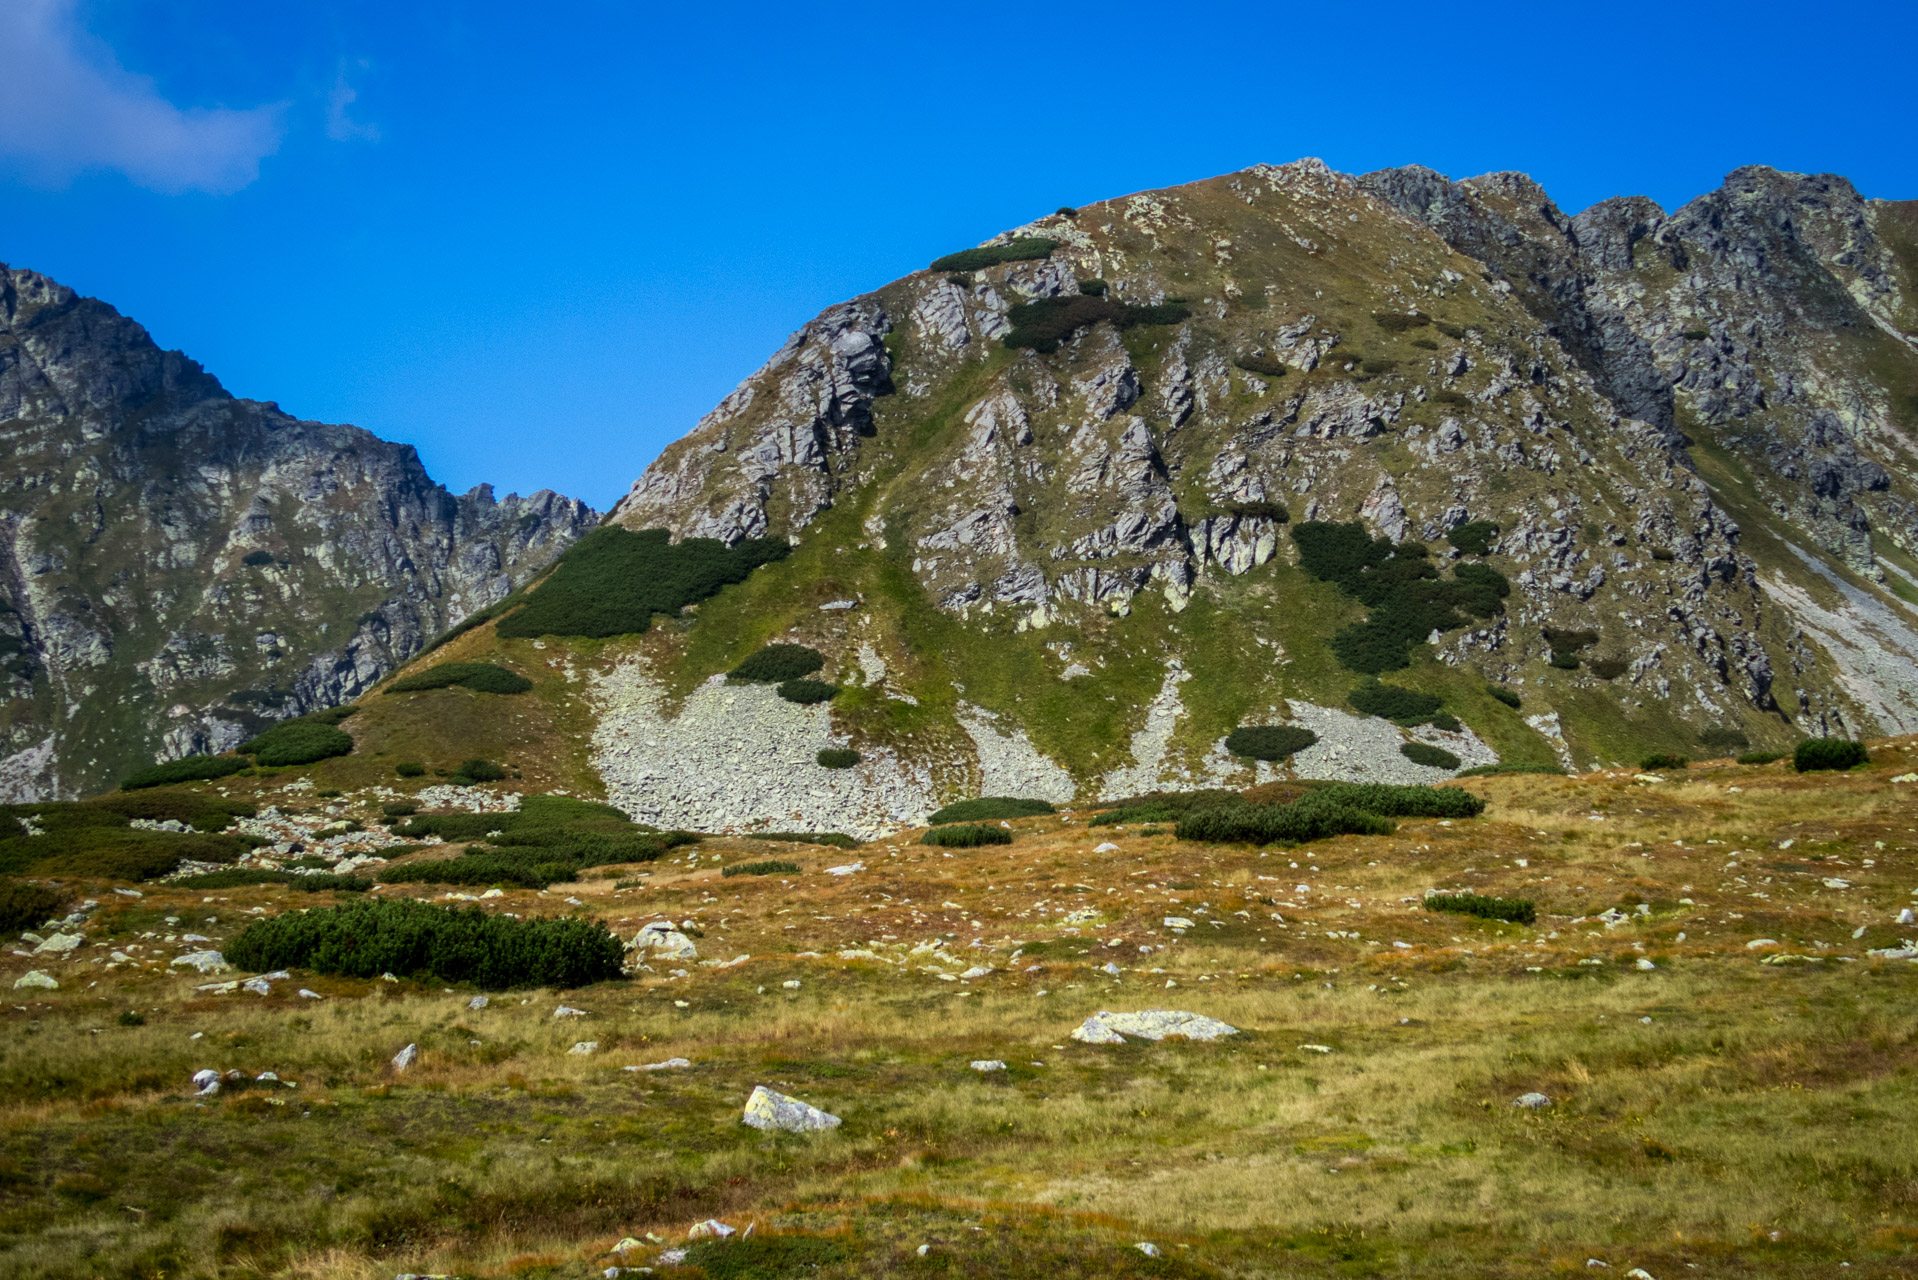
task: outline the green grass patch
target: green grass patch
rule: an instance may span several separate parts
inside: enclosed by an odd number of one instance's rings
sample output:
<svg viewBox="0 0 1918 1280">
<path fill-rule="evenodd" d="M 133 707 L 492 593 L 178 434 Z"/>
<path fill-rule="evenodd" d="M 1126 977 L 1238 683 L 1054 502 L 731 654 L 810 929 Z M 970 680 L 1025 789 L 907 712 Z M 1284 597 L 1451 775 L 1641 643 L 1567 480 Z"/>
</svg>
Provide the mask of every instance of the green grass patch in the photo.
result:
<svg viewBox="0 0 1918 1280">
<path fill-rule="evenodd" d="M 1528 899 L 1501 898 L 1469 893 L 1443 894 L 1427 894 L 1423 901 L 1423 908 L 1428 911 L 1449 913 L 1530 925 L 1536 922 L 1535 904 Z"/>
<path fill-rule="evenodd" d="M 939 272 L 972 272 L 991 266 L 1010 262 L 1046 259 L 1058 246 L 1058 241 L 1043 237 L 1020 237 L 1003 244 L 980 247 L 961 251 L 938 258 L 929 265 L 928 270 Z"/>
<path fill-rule="evenodd" d="M 932 846 L 964 848 L 992 845 L 1008 845 L 1013 843 L 1013 834 L 1008 829 L 975 824 L 956 825 L 936 827 L 926 832 L 919 843 Z"/>
<path fill-rule="evenodd" d="M 930 824 L 1021 818 L 1056 813 L 1056 807 L 1049 802 L 1037 799 L 1009 797 L 984 797 L 950 804 L 936 811 L 927 819 Z"/>
<path fill-rule="evenodd" d="M 1768 765 L 1786 757 L 1787 753 L 1771 751 L 1755 751 L 1741 754 L 1736 757 L 1736 763 L 1743 765 Z"/>
<path fill-rule="evenodd" d="M 578 918 L 514 920 L 475 908 L 457 910 L 401 899 L 290 913 L 250 924 L 228 943 L 224 953 L 232 964 L 248 970 L 298 969 L 368 979 L 386 973 L 498 989 L 538 986 L 569 988 L 619 978 L 623 956 L 621 941 L 597 923 Z"/>
<path fill-rule="evenodd" d="M 1516 774 L 1542 774 L 1563 776 L 1567 772 L 1562 766 L 1535 762 L 1501 762 L 1477 766 L 1459 771 L 1459 778 Z"/>
<path fill-rule="evenodd" d="M 665 529 L 632 531 L 614 525 L 594 530 L 566 551 L 538 590 L 527 595 L 525 605 L 500 620 L 496 633 L 506 637 L 532 638 L 544 635 L 603 637 L 646 632 L 654 615 L 677 616 L 685 606 L 709 599 L 726 586 L 744 581 L 758 566 L 785 558 L 791 549 L 783 539 L 746 539 L 730 549 L 716 539 L 690 538 L 674 544 Z"/>
<path fill-rule="evenodd" d="M 1493 699 L 1516 711 L 1522 707 L 1522 698 L 1516 691 L 1507 687 L 1488 683 L 1485 688 L 1485 692 Z"/>
<path fill-rule="evenodd" d="M 523 693 L 533 688 L 531 681 L 496 664 L 481 662 L 446 662 L 398 681 L 388 687 L 388 693 L 417 692 L 450 687 L 463 687 L 479 692 L 509 695 Z"/>
</svg>

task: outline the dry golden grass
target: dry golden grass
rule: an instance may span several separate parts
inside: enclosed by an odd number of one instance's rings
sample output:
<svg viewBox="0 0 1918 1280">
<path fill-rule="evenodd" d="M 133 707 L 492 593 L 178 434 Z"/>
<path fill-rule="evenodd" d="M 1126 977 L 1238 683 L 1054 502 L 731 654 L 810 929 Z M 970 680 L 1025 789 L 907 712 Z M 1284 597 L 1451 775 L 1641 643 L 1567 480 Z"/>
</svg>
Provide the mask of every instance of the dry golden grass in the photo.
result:
<svg viewBox="0 0 1918 1280">
<path fill-rule="evenodd" d="M 801 875 L 721 878 L 723 865 L 768 856 L 762 842 L 714 839 L 647 868 L 636 889 L 608 877 L 495 900 L 518 914 L 588 911 L 628 934 L 648 918 L 694 923 L 702 958 L 750 961 L 571 992 L 498 993 L 478 1012 L 466 990 L 297 975 L 269 997 L 200 994 L 187 979 L 66 961 L 58 993 L 15 993 L 0 1022 L 0 1275 L 387 1277 L 402 1270 L 482 1275 L 596 1276 L 623 1235 L 681 1243 L 691 1222 L 714 1215 L 775 1241 L 756 1274 L 912 1275 L 941 1267 L 971 1275 L 1558 1275 L 1597 1259 L 1655 1275 L 1907 1274 L 1918 1242 L 1918 972 L 1868 954 L 1918 932 L 1892 923 L 1918 883 L 1918 815 L 1901 774 L 1918 754 L 1901 740 L 1877 745 L 1872 767 L 1822 778 L 1720 763 L 1641 782 L 1633 773 L 1473 780 L 1491 802 L 1484 818 L 1264 852 L 1083 825 L 1083 814 L 1019 821 L 1013 846 L 952 854 L 898 837 L 857 851 L 782 844 Z M 1079 1046 L 1066 1033 L 1096 1009 L 1190 1008 L 1244 1029 L 1217 1044 Z M 270 888 L 201 895 L 152 886 L 122 921 L 209 914 L 224 937 L 251 915 L 313 904 Z M 753 1085 L 768 1084 L 845 1117 L 831 1134 L 767 1137 L 737 1123 Z M 1537 900 L 1533 928 L 1422 911 L 1417 899 L 1435 886 Z M 201 1066 L 277 1072 L 299 1088 L 249 1088 L 194 1100 L 186 1079 Z M 795 1232 L 831 1242 L 830 1259 L 797 1271 L 774 1255 Z M 694 1061 L 688 1071 L 622 1071 L 674 1055 Z M 387 1064 L 409 1042 L 423 1055 L 405 1074 Z M 1511 1105 L 1532 1089 L 1554 1099 L 1540 1112 Z M 1004 1059 L 1008 1072 L 975 1074 L 973 1058 Z M 857 857 L 868 870 L 845 878 L 822 873 Z"/>
</svg>

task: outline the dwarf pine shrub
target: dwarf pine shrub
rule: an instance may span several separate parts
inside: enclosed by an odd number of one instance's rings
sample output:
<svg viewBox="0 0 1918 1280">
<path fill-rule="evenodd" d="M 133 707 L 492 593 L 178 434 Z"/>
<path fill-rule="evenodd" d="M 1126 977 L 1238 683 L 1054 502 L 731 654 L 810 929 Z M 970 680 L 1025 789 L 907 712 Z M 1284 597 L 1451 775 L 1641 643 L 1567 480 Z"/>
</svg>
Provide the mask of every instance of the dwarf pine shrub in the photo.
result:
<svg viewBox="0 0 1918 1280">
<path fill-rule="evenodd" d="M 1420 742 L 1408 742 L 1401 745 L 1401 753 L 1414 764 L 1448 770 L 1455 770 L 1462 764 L 1460 757 L 1440 747 Z"/>
<path fill-rule="evenodd" d="M 1648 770 L 1655 769 L 1685 769 L 1689 763 L 1688 757 L 1679 754 L 1663 753 L 1656 753 L 1643 756 L 1639 762 L 1640 768 Z"/>
<path fill-rule="evenodd" d="M 1314 788 L 1287 804 L 1257 805 L 1244 802 L 1196 809 L 1180 820 L 1176 829 L 1178 839 L 1218 843 L 1295 844 L 1342 834 L 1388 834 L 1394 829 L 1393 818 L 1408 817 L 1466 818 L 1483 812 L 1484 800 L 1458 787 L 1397 786 L 1385 784 L 1330 784 Z"/>
<path fill-rule="evenodd" d="M 1566 771 L 1561 765 L 1538 762 L 1500 762 L 1461 770 L 1456 776 L 1460 778 L 1509 774 L 1536 774 L 1565 775 Z"/>
<path fill-rule="evenodd" d="M 1243 355 L 1234 357 L 1233 364 L 1240 369 L 1268 378 L 1277 378 L 1286 376 L 1288 372 L 1287 366 L 1275 358 L 1265 355 Z"/>
<path fill-rule="evenodd" d="M 1177 324 L 1190 317 L 1190 309 L 1182 303 L 1172 302 L 1151 306 L 1124 304 L 1099 296 L 1081 295 L 1035 299 L 1012 308 L 1006 315 L 1013 328 L 1001 341 L 1010 349 L 1025 348 L 1049 354 L 1080 330 L 1101 322 L 1111 322 L 1117 329 Z"/>
<path fill-rule="evenodd" d="M 1749 747 L 1749 739 L 1743 731 L 1733 727 L 1715 726 L 1706 729 L 1699 734 L 1700 740 L 1704 746 L 1728 752 Z"/>
<path fill-rule="evenodd" d="M 66 898 L 53 888 L 12 880 L 0 880 L 0 933 L 12 933 L 39 927 L 44 921 L 64 914 Z"/>
<path fill-rule="evenodd" d="M 830 683 L 808 678 L 785 680 L 778 685 L 776 691 L 779 697 L 789 702 L 804 705 L 809 705 L 829 701 L 839 692 L 839 686 Z"/>
<path fill-rule="evenodd" d="M 373 880 L 363 877 L 322 873 L 306 874 L 260 868 L 226 868 L 218 871 L 180 878 L 170 882 L 183 888 L 214 890 L 271 884 L 287 886 L 309 892 L 333 891 L 348 892 L 364 892 L 371 888 Z"/>
<path fill-rule="evenodd" d="M 1796 746 L 1793 755 L 1794 768 L 1798 773 L 1825 770 L 1842 771 L 1870 762 L 1868 754 L 1862 743 L 1838 738 L 1815 738 L 1802 741 Z"/>
<path fill-rule="evenodd" d="M 524 606 L 502 618 L 496 629 L 500 636 L 530 638 L 545 635 L 611 636 L 648 631 L 654 615 L 678 616 L 684 606 L 706 600 L 727 585 L 743 582 L 756 567 L 786 558 L 791 546 L 779 538 L 747 539 L 730 548 L 716 539 L 690 538 L 674 543 L 667 529 L 635 531 L 607 525 L 584 536 L 561 556 L 540 586 L 525 596 Z"/>
<path fill-rule="evenodd" d="M 491 761 L 481 758 L 471 758 L 461 763 L 451 781 L 456 785 L 468 785 L 484 782 L 495 782 L 505 780 L 506 772 L 503 767 Z"/>
<path fill-rule="evenodd" d="M 1427 721 L 1441 710 L 1443 699 L 1438 695 L 1381 682 L 1373 679 L 1354 687 L 1347 696 L 1350 704 L 1363 714 L 1391 720 L 1408 726 Z"/>
<path fill-rule="evenodd" d="M 987 246 L 961 251 L 938 258 L 928 266 L 930 271 L 971 272 L 1004 263 L 1048 258 L 1058 246 L 1058 241 L 1044 237 L 1021 237 L 1003 244 Z"/>
<path fill-rule="evenodd" d="M 1503 611 L 1510 584 L 1491 566 L 1478 563 L 1458 565 L 1449 580 L 1443 578 L 1423 544 L 1374 539 L 1359 522 L 1342 524 L 1313 521 L 1293 526 L 1293 538 L 1300 551 L 1300 564 L 1308 575 L 1329 582 L 1369 607 L 1367 620 L 1341 629 L 1330 641 L 1335 657 L 1349 669 L 1372 675 L 1409 666 L 1411 646 L 1425 641 L 1432 632 L 1445 632 L 1467 625 L 1468 617 L 1489 618 Z"/>
<path fill-rule="evenodd" d="M 1428 911 L 1443 912 L 1529 925 L 1536 922 L 1536 905 L 1529 899 L 1501 898 L 1469 893 L 1444 894 L 1434 893 L 1424 896 L 1423 907 Z"/>
<path fill-rule="evenodd" d="M 764 841 L 786 843 L 804 843 L 848 849 L 854 849 L 860 847 L 860 842 L 851 836 L 841 833 L 761 832 L 748 834 L 745 838 Z"/>
<path fill-rule="evenodd" d="M 1522 698 L 1516 691 L 1503 686 L 1487 684 L 1486 693 L 1494 699 L 1515 710 L 1520 709 L 1522 705 Z"/>
<path fill-rule="evenodd" d="M 369 979 L 384 973 L 497 989 L 538 986 L 569 988 L 619 977 L 624 956 L 621 941 L 597 923 L 579 918 L 517 920 L 472 908 L 457 910 L 402 898 L 290 913 L 254 922 L 227 943 L 225 954 L 234 965 L 250 970 L 295 969 Z"/>
<path fill-rule="evenodd" d="M 1055 806 L 1045 800 L 1010 797 L 982 797 L 945 806 L 931 815 L 928 820 L 929 824 L 1010 819 L 1056 813 Z"/>
<path fill-rule="evenodd" d="M 577 878 L 578 872 L 593 866 L 654 861 L 670 849 L 699 840 L 693 833 L 657 830 L 630 822 L 621 811 L 609 805 L 567 797 L 535 794 L 523 797 L 518 811 L 502 813 L 418 815 L 393 829 L 404 840 L 438 835 L 442 840 L 471 842 L 464 854 L 448 859 L 400 863 L 381 869 L 378 879 L 388 883 L 435 883 L 540 887 Z"/>
<path fill-rule="evenodd" d="M 948 847 L 976 847 L 988 845 L 1005 845 L 1013 843 L 1013 834 L 1004 828 L 970 824 L 936 827 L 926 832 L 921 841 L 925 845 Z"/>
<path fill-rule="evenodd" d="M 728 678 L 751 682 L 777 684 L 809 676 L 821 669 L 825 661 L 823 654 L 807 646 L 791 643 L 777 643 L 761 648 L 728 673 Z"/>
<path fill-rule="evenodd" d="M 765 860 L 754 862 L 729 865 L 723 868 L 722 876 L 727 878 L 742 875 L 760 876 L 769 875 L 793 875 L 800 874 L 801 870 L 798 864 L 788 861 L 776 860 Z"/>
<path fill-rule="evenodd" d="M 526 692 L 533 687 L 531 681 L 496 664 L 477 662 L 447 662 L 397 681 L 388 687 L 388 693 L 416 692 L 451 687 L 463 687 L 479 692 L 510 695 Z"/>
<path fill-rule="evenodd" d="M 197 755 L 166 762 L 133 772 L 122 781 L 120 789 L 128 791 L 195 781 L 214 780 L 225 777 L 249 767 L 249 762 L 240 756 L 215 756 Z"/>
<path fill-rule="evenodd" d="M 1586 665 L 1593 675 L 1606 680 L 1614 680 L 1625 674 L 1629 669 L 1629 665 L 1625 660 L 1615 657 L 1601 657 L 1591 659 Z"/>
<path fill-rule="evenodd" d="M 355 707 L 345 706 L 279 722 L 237 747 L 238 754 L 254 756 L 257 764 L 269 767 L 297 766 L 348 754 L 353 750 L 353 739 L 335 726 L 358 711 Z"/>
<path fill-rule="evenodd" d="M 816 762 L 822 767 L 830 769 L 844 769 L 856 766 L 862 758 L 858 751 L 850 749 L 826 748 L 816 752 Z"/>
<path fill-rule="evenodd" d="M 1268 761 L 1283 760 L 1315 744 L 1318 740 L 1316 733 L 1300 726 L 1284 725 L 1266 725 L 1262 726 L 1243 726 L 1232 731 L 1225 739 L 1226 751 L 1235 756 Z"/>
<path fill-rule="evenodd" d="M 1448 535 L 1448 539 L 1455 548 L 1467 554 L 1481 556 L 1490 554 L 1492 545 L 1498 534 L 1498 527 L 1493 521 L 1477 520 L 1456 526 Z"/>
<path fill-rule="evenodd" d="M 1239 793 L 1222 789 L 1203 789 L 1189 792 L 1156 792 L 1127 798 L 1088 820 L 1088 827 L 1137 823 L 1172 822 L 1196 810 L 1245 803 Z"/>
<path fill-rule="evenodd" d="M 424 776 L 426 770 L 423 763 L 415 761 L 403 761 L 395 764 L 394 769 L 396 775 L 405 778 L 414 778 Z"/>
</svg>

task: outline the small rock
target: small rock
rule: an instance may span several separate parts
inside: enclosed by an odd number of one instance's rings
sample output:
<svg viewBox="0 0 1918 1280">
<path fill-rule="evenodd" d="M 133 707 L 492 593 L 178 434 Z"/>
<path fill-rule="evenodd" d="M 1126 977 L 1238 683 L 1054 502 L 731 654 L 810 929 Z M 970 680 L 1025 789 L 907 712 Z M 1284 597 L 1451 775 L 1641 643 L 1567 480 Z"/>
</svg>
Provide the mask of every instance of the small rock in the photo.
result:
<svg viewBox="0 0 1918 1280">
<path fill-rule="evenodd" d="M 862 860 L 855 863 L 826 868 L 826 873 L 836 876 L 847 876 L 866 869 Z"/>
<path fill-rule="evenodd" d="M 567 1051 L 569 1055 L 589 1055 L 597 1051 L 600 1042 L 594 1041 L 582 1041 L 576 1043 Z"/>
<path fill-rule="evenodd" d="M 490 1002 L 488 997 L 483 995 L 479 995 L 474 997 L 468 1002 L 467 1006 L 469 1010 L 481 1010 L 487 1008 Z"/>
<path fill-rule="evenodd" d="M 1633 1268 L 1626 1273 L 1626 1280 L 1655 1280 L 1655 1278 L 1642 1268 Z"/>
<path fill-rule="evenodd" d="M 645 1248 L 644 1242 L 629 1236 L 621 1240 L 609 1249 L 608 1253 L 622 1254 L 631 1250 Z"/>
<path fill-rule="evenodd" d="M 690 1060 L 683 1057 L 674 1057 L 659 1062 L 641 1065 L 630 1069 L 649 1072 L 676 1069 L 689 1068 L 693 1065 Z"/>
<path fill-rule="evenodd" d="M 1769 938 L 1760 938 L 1749 941 L 1745 944 L 1747 949 L 1756 949 L 1764 947 L 1779 945 L 1777 941 Z"/>
<path fill-rule="evenodd" d="M 660 960 L 689 960 L 697 958 L 697 949 L 692 940 L 669 921 L 653 921 L 642 927 L 628 945 L 628 950 L 646 950 Z"/>
<path fill-rule="evenodd" d="M 797 979 L 782 981 L 782 988 L 787 989 L 799 989 L 802 985 L 802 981 Z"/>
<path fill-rule="evenodd" d="M 1641 957 L 1636 959 L 1635 964 L 1635 968 L 1640 971 L 1650 971 L 1656 969 L 1655 963 L 1649 958 Z"/>
<path fill-rule="evenodd" d="M 975 966 L 966 970 L 959 975 L 961 979 L 968 980 L 982 978 L 988 976 L 993 972 L 992 968 L 985 966 Z"/>
<path fill-rule="evenodd" d="M 1134 1247 L 1140 1252 L 1149 1258 L 1157 1258 L 1162 1256 L 1162 1251 L 1152 1242 L 1138 1242 Z"/>
<path fill-rule="evenodd" d="M 1331 1047 L 1312 1043 L 1298 1045 L 1300 1050 L 1324 1054 L 1329 1054 L 1333 1052 Z"/>
<path fill-rule="evenodd" d="M 556 1007 L 552 1015 L 555 1018 L 578 1018 L 586 1016 L 585 1010 L 562 1005 Z"/>
<path fill-rule="evenodd" d="M 417 1062 L 419 1057 L 419 1052 L 416 1044 L 408 1043 L 392 1060 L 392 1066 L 395 1071 L 403 1071 L 409 1068 Z"/>
<path fill-rule="evenodd" d="M 220 1073 L 211 1069 L 203 1069 L 194 1073 L 191 1080 L 203 1096 L 218 1092 L 220 1081 Z"/>
<path fill-rule="evenodd" d="M 35 947 L 33 954 L 37 955 L 46 954 L 66 954 L 78 949 L 84 942 L 83 936 L 78 934 L 55 933 L 52 937 L 48 938 Z"/>
<path fill-rule="evenodd" d="M 263 996 L 271 994 L 271 985 L 262 977 L 257 976 L 246 980 L 241 986 L 242 990 Z"/>
<path fill-rule="evenodd" d="M 1180 931 L 1188 930 L 1196 927 L 1193 921 L 1187 918 L 1174 916 L 1163 918 L 1164 927 Z"/>
<path fill-rule="evenodd" d="M 44 971 L 34 970 L 15 980 L 13 986 L 15 990 L 28 989 L 57 990 L 60 983 Z"/>
<path fill-rule="evenodd" d="M 1918 918 L 1914 918 L 1914 913 L 1910 907 L 1906 907 L 1901 910 L 1894 923 L 1902 925 L 1909 925 L 1914 923 L 1918 923 Z"/>
<path fill-rule="evenodd" d="M 1515 1099 L 1512 1105 L 1525 1109 L 1543 1109 L 1551 1106 L 1553 1101 L 1547 1096 L 1538 1092 L 1528 1092 Z"/>
<path fill-rule="evenodd" d="M 401 980 L 398 977 L 390 972 L 385 972 L 380 975 L 380 980 L 388 982 L 397 983 Z"/>
<path fill-rule="evenodd" d="M 1000 1060 L 974 1060 L 969 1064 L 971 1069 L 977 1072 L 984 1073 L 1000 1072 L 1007 1070 L 1007 1064 Z"/>
<path fill-rule="evenodd" d="M 1117 843 L 1109 842 L 1103 842 L 1095 847 L 1094 852 L 1099 853 L 1118 852 L 1120 848 Z"/>
<path fill-rule="evenodd" d="M 305 988 L 301 988 L 297 993 L 298 997 L 306 999 L 321 999 L 325 998 L 321 994 Z"/>
<path fill-rule="evenodd" d="M 1111 976 L 1117 977 L 1121 975 L 1121 970 L 1114 962 L 1108 962 L 1101 967 L 1101 971 L 1106 973 Z"/>
<path fill-rule="evenodd" d="M 1190 1012 L 1170 1010 L 1146 1010 L 1132 1013 L 1114 1013 L 1102 1011 L 1093 1015 L 1071 1033 L 1071 1038 L 1089 1044 L 1123 1044 L 1127 1035 L 1155 1041 L 1176 1037 L 1199 1041 L 1208 1041 L 1239 1033 L 1236 1028 L 1217 1020 Z"/>
<path fill-rule="evenodd" d="M 688 1232 L 688 1239 L 724 1238 L 735 1234 L 735 1229 L 716 1219 L 709 1219 L 695 1224 Z"/>
<path fill-rule="evenodd" d="M 756 1086 L 745 1107 L 742 1119 L 746 1125 L 765 1131 L 777 1130 L 796 1133 L 821 1130 L 840 1126 L 842 1119 L 797 1100 L 762 1086 Z"/>
<path fill-rule="evenodd" d="M 222 952 L 211 950 L 203 950 L 190 953 L 177 957 L 170 962 L 173 967 L 183 966 L 190 967 L 203 974 L 229 971 L 231 967 L 225 960 Z"/>
<path fill-rule="evenodd" d="M 664 1250 L 658 1257 L 657 1261 L 662 1265 L 676 1266 L 684 1262 L 687 1256 L 687 1250 L 682 1248 Z"/>
</svg>

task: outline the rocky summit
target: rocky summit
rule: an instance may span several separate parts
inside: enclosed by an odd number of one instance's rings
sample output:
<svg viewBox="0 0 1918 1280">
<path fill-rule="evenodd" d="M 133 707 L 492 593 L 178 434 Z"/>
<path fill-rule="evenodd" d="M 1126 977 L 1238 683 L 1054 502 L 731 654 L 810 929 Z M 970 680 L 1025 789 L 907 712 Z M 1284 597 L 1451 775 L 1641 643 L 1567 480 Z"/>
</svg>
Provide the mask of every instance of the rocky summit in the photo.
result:
<svg viewBox="0 0 1918 1280">
<path fill-rule="evenodd" d="M 158 348 L 142 327 L 110 307 L 30 271 L 0 267 L 0 716 L 0 801 L 52 798 L 98 790 L 153 759 L 227 750 L 274 720 L 349 701 L 419 651 L 429 638 L 523 583 L 597 521 L 589 507 L 547 491 L 497 500 L 486 485 L 456 497 L 429 479 L 412 447 L 384 441 L 359 428 L 293 419 L 274 404 L 236 399 L 190 358 Z"/>
</svg>

